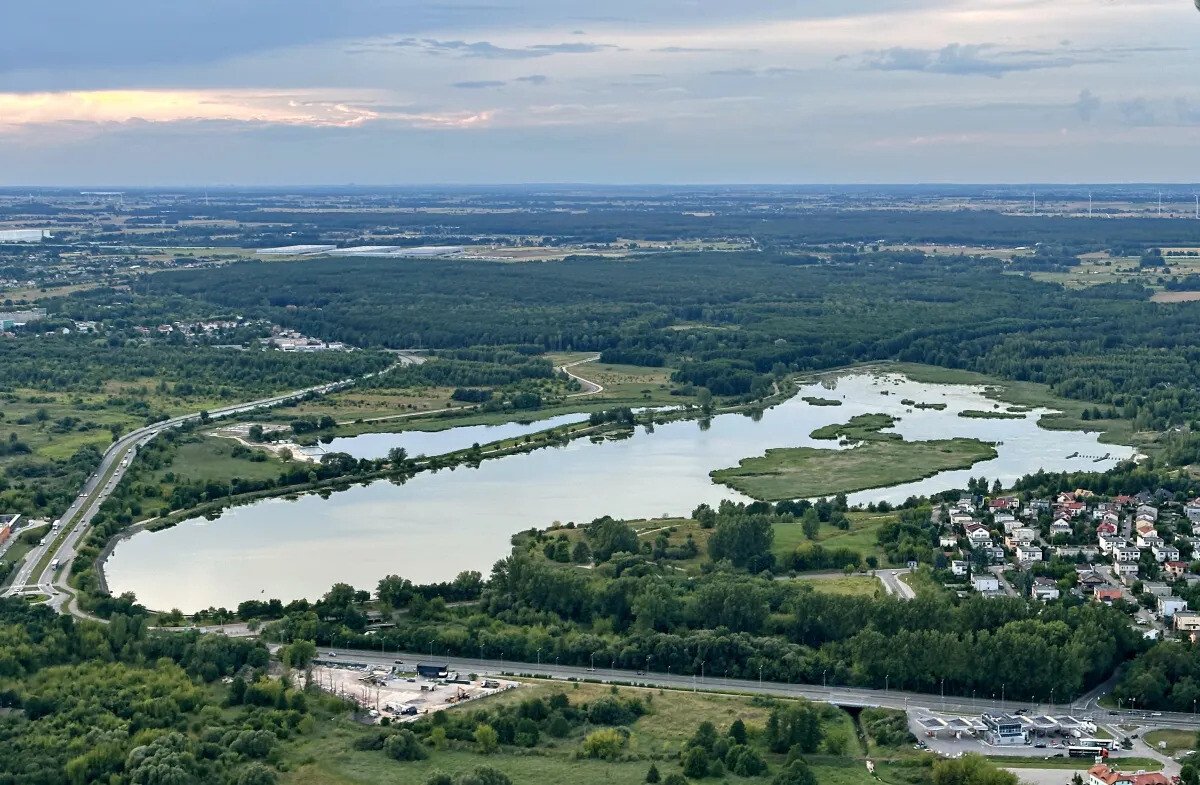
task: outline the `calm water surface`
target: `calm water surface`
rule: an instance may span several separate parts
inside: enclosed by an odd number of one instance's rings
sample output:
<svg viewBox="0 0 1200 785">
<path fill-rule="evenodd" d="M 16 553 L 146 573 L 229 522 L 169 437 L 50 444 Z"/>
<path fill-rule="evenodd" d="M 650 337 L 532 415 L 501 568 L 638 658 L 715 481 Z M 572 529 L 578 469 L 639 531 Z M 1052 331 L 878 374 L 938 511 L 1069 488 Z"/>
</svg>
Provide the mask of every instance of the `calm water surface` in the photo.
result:
<svg viewBox="0 0 1200 785">
<path fill-rule="evenodd" d="M 382 481 L 331 495 L 269 500 L 228 510 L 215 521 L 191 520 L 158 533 L 139 533 L 117 546 L 105 569 L 112 592 L 133 591 L 149 608 L 193 611 L 211 606 L 235 607 L 242 599 L 318 597 L 338 580 L 372 590 L 381 576 L 394 572 L 418 582 L 447 580 L 467 568 L 485 572 L 509 552 L 511 534 L 558 521 L 586 522 L 603 514 L 631 519 L 689 512 L 698 504 L 745 497 L 710 480 L 708 473 L 773 447 L 802 446 L 834 447 L 833 442 L 810 439 L 809 433 L 819 426 L 848 420 L 853 414 L 888 413 L 900 419 L 894 430 L 912 441 L 965 436 L 998 443 L 998 457 L 962 471 L 944 472 L 921 481 L 852 494 L 850 502 L 891 501 L 963 486 L 971 475 L 1008 482 L 1035 470 L 1103 470 L 1134 453 L 1131 448 L 1099 444 L 1095 434 L 1043 430 L 1035 424 L 1042 409 L 1008 421 L 957 417 L 961 410 L 994 408 L 979 387 L 919 384 L 895 375 L 880 376 L 860 373 L 803 388 L 800 395 L 765 412 L 759 421 L 740 414 L 718 415 L 707 428 L 694 421 L 665 424 L 627 439 L 593 444 L 585 439 L 560 447 L 484 462 L 479 468 L 423 473 L 401 486 Z M 944 411 L 912 409 L 900 402 L 904 399 L 948 405 Z M 801 400 L 804 395 L 842 400 L 842 406 L 813 406 Z M 466 445 L 486 439 L 472 433 Z M 530 427 L 551 427 L 551 420 Z"/>
</svg>

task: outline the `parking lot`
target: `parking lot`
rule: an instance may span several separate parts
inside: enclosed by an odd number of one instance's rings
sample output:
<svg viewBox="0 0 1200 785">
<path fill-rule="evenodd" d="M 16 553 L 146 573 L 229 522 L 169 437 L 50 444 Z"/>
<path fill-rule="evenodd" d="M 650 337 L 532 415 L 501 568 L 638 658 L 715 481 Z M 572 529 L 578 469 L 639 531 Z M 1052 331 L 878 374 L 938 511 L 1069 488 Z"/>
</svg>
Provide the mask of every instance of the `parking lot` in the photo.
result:
<svg viewBox="0 0 1200 785">
<path fill-rule="evenodd" d="M 323 660 L 313 667 L 313 682 L 321 689 L 354 702 L 378 720 L 386 717 L 395 722 L 412 721 L 429 713 L 452 708 L 520 686 L 516 681 L 489 678 L 469 679 L 466 674 L 461 675 L 451 672 L 437 678 L 424 678 L 403 665 L 383 666 L 349 662 L 335 663 Z"/>
</svg>

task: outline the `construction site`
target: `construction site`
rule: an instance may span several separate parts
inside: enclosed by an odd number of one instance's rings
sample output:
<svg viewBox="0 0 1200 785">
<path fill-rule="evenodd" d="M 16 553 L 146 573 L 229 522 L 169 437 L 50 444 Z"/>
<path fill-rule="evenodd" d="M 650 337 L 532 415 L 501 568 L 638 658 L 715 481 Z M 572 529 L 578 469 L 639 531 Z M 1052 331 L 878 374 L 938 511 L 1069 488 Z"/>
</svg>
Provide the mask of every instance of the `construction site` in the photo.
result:
<svg viewBox="0 0 1200 785">
<path fill-rule="evenodd" d="M 313 683 L 321 689 L 353 702 L 377 722 L 386 717 L 393 722 L 413 721 L 427 714 L 484 698 L 520 686 L 516 681 L 488 678 L 472 679 L 441 666 L 417 665 L 415 671 L 400 665 L 388 666 L 349 662 L 335 663 L 323 659 L 312 668 Z"/>
</svg>

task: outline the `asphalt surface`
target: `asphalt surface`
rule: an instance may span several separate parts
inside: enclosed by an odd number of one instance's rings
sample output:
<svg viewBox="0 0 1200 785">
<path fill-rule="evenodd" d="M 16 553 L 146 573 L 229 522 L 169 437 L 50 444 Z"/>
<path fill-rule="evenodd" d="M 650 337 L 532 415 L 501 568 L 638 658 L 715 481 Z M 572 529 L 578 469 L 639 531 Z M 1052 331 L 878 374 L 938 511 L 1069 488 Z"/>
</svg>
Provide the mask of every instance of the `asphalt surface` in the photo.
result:
<svg viewBox="0 0 1200 785">
<path fill-rule="evenodd" d="M 1105 710 L 1097 701 L 1109 685 L 1102 685 L 1076 701 L 1064 704 L 1031 703 L 1008 699 L 1001 701 L 991 697 L 972 698 L 887 689 L 883 690 L 726 678 L 722 673 L 673 674 L 651 670 L 641 672 L 611 667 L 612 663 L 596 660 L 594 670 L 585 667 L 473 657 L 454 657 L 418 652 L 384 652 L 327 647 L 319 649 L 317 658 L 340 663 L 354 662 L 388 666 L 399 660 L 410 666 L 419 663 L 441 664 L 464 673 L 491 674 L 517 674 L 565 680 L 588 680 L 680 689 L 772 695 L 783 697 L 800 697 L 851 707 L 881 707 L 905 710 L 920 709 L 939 714 L 979 715 L 985 713 L 1023 712 L 1029 714 L 1069 715 L 1106 724 L 1154 725 L 1200 729 L 1200 717 L 1186 713 Z"/>
<path fill-rule="evenodd" d="M 97 470 L 86 480 L 81 492 L 62 517 L 59 529 L 53 531 L 26 555 L 14 578 L 2 595 L 9 596 L 25 593 L 36 593 L 49 595 L 48 604 L 60 613 L 66 610 L 76 615 L 86 615 L 67 602 L 73 598 L 67 586 L 71 561 L 77 553 L 79 543 L 84 540 L 91 522 L 99 508 L 118 485 L 138 449 L 163 431 L 200 418 L 201 414 L 197 412 L 154 423 L 126 434 L 111 445 L 105 453 Z M 294 391 L 254 401 L 208 411 L 209 419 L 216 419 L 272 406 L 313 393 L 324 394 L 339 390 L 393 369 L 394 365 L 383 371 Z M 397 365 L 422 362 L 423 358 L 399 353 Z M 51 558 L 37 576 L 32 575 L 48 554 Z M 58 569 L 52 566 L 57 559 Z"/>
</svg>

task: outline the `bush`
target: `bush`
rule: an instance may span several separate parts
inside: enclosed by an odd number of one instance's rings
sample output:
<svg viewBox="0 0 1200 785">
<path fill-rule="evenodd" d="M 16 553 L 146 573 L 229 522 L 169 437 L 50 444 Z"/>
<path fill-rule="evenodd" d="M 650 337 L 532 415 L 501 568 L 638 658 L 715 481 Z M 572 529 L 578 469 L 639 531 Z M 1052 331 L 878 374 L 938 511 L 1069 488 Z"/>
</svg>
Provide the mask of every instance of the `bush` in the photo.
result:
<svg viewBox="0 0 1200 785">
<path fill-rule="evenodd" d="M 582 746 L 583 754 L 587 757 L 608 760 L 612 760 L 619 756 L 626 742 L 626 736 L 615 729 L 602 729 L 589 734 L 585 739 Z"/>
</svg>

